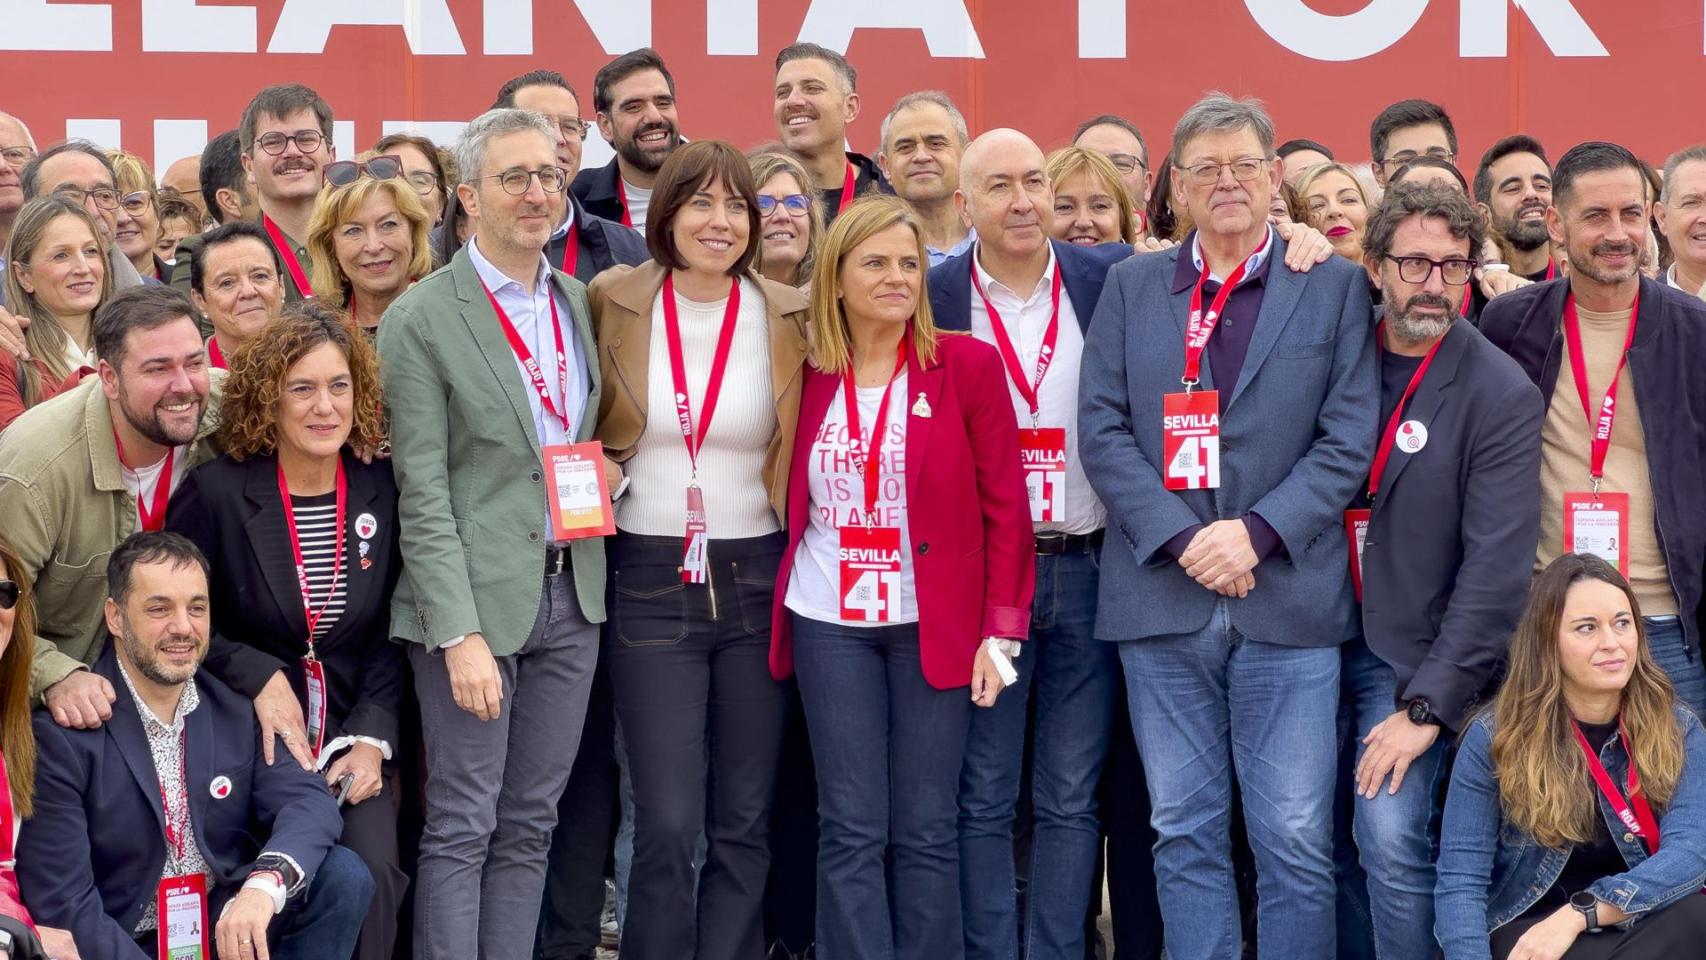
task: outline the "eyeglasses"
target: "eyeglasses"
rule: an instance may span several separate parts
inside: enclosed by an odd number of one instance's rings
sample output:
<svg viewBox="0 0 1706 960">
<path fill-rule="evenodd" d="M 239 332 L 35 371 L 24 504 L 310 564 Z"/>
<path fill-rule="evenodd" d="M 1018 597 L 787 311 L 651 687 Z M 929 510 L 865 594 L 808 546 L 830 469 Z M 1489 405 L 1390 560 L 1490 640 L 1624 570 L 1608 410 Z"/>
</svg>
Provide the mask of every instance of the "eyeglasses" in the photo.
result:
<svg viewBox="0 0 1706 960">
<path fill-rule="evenodd" d="M 560 116 L 542 114 L 546 120 L 555 125 L 565 139 L 584 141 L 588 135 L 589 125 L 578 117 Z"/>
<path fill-rule="evenodd" d="M 138 191 L 123 195 L 118 202 L 129 216 L 137 217 L 154 202 L 152 198 L 146 191 Z"/>
<path fill-rule="evenodd" d="M 269 155 L 278 156 L 284 153 L 289 143 L 294 142 L 302 153 L 306 154 L 315 152 L 326 139 L 318 130 L 304 129 L 288 135 L 280 132 L 271 132 L 258 137 L 255 142 L 258 147 Z"/>
<path fill-rule="evenodd" d="M 1420 284 L 1427 281 L 1435 268 L 1439 268 L 1444 284 L 1456 286 L 1467 283 L 1476 263 L 1473 259 L 1455 258 L 1439 261 L 1424 257 L 1387 255 L 1386 259 L 1397 263 L 1400 278 L 1407 283 Z"/>
<path fill-rule="evenodd" d="M 1382 166 L 1389 172 L 1422 156 L 1447 163 L 1454 162 L 1455 154 L 1447 150 L 1435 148 L 1419 154 L 1415 151 L 1404 151 L 1381 161 Z"/>
<path fill-rule="evenodd" d="M 1135 155 L 1123 153 L 1110 153 L 1105 155 L 1110 162 L 1124 175 L 1129 175 L 1135 173 L 1140 169 L 1147 170 L 1147 164 L 1141 159 Z"/>
<path fill-rule="evenodd" d="M 10 610 L 15 607 L 20 597 L 20 587 L 18 583 L 9 579 L 0 581 L 0 610 Z"/>
<path fill-rule="evenodd" d="M 430 196 L 440 188 L 440 182 L 437 176 L 429 172 L 422 171 L 406 175 L 406 178 L 416 190 L 419 195 L 423 197 Z"/>
<path fill-rule="evenodd" d="M 566 184 L 566 173 L 561 167 L 547 166 L 533 171 L 517 168 L 505 171 L 500 174 L 471 178 L 469 182 L 491 179 L 498 179 L 504 191 L 515 196 L 521 196 L 526 193 L 533 178 L 537 177 L 544 192 L 553 194 L 561 192 Z"/>
<path fill-rule="evenodd" d="M 1239 182 L 1248 182 L 1256 180 L 1261 174 L 1268 161 L 1264 158 L 1246 157 L 1224 162 L 1211 162 L 1177 168 L 1186 171 L 1195 185 L 1202 186 L 1212 185 L 1219 181 L 1221 169 L 1230 168 L 1234 179 Z"/>
<path fill-rule="evenodd" d="M 761 217 L 769 217 L 780 204 L 790 215 L 803 216 L 809 213 L 811 206 L 812 198 L 804 194 L 794 194 L 778 198 L 766 195 L 758 195 L 757 200 L 757 208 Z"/>
<path fill-rule="evenodd" d="M 73 187 L 63 187 L 52 191 L 55 196 L 80 205 L 84 203 L 86 198 L 92 198 L 97 207 L 107 210 L 115 210 L 119 206 L 120 196 L 116 189 L 109 187 L 99 187 L 89 190 Z"/>
<path fill-rule="evenodd" d="M 28 164 L 36 155 L 36 151 L 32 147 L 18 145 L 20 146 L 0 146 L 0 159 L 13 166 L 21 167 Z"/>
<path fill-rule="evenodd" d="M 324 176 L 326 181 L 334 187 L 342 187 L 357 180 L 364 172 L 376 180 L 384 180 L 398 177 L 402 170 L 401 158 L 392 154 L 372 157 L 365 161 L 338 161 L 324 166 Z"/>
</svg>

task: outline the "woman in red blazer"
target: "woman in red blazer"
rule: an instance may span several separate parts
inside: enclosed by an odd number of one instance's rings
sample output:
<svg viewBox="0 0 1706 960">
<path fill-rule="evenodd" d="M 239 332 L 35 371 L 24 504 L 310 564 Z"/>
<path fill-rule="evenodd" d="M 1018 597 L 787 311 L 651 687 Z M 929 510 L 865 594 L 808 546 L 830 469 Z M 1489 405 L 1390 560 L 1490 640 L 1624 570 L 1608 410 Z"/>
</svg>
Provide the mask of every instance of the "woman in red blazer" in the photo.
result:
<svg viewBox="0 0 1706 960">
<path fill-rule="evenodd" d="M 971 705 L 992 706 L 1001 688 L 995 642 L 1026 638 L 1034 583 L 1033 543 L 1015 423 L 1000 361 L 992 348 L 967 336 L 937 335 L 923 287 L 928 260 L 920 228 L 908 205 L 890 196 L 858 201 L 837 219 L 817 257 L 810 322 L 810 353 L 789 476 L 788 546 L 782 557 L 773 610 L 771 669 L 779 680 L 797 671 L 818 775 L 820 834 L 816 941 L 820 960 L 874 957 L 953 959 L 963 956 L 956 831 L 958 781 Z"/>
</svg>

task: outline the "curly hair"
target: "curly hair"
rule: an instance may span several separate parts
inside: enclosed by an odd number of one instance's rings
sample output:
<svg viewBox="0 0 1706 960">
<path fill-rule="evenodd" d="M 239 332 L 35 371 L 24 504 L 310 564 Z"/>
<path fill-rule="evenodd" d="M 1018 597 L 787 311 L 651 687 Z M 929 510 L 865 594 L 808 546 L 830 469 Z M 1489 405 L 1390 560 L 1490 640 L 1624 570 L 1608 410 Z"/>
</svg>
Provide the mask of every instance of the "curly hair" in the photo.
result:
<svg viewBox="0 0 1706 960">
<path fill-rule="evenodd" d="M 277 412 L 290 368 L 322 344 L 332 343 L 341 350 L 349 364 L 353 393 L 352 428 L 346 443 L 357 449 L 377 449 L 384 440 L 383 401 L 378 354 L 343 313 L 314 300 L 287 303 L 280 315 L 227 360 L 230 366 L 223 392 L 218 440 L 223 450 L 236 460 L 277 451 Z"/>
</svg>

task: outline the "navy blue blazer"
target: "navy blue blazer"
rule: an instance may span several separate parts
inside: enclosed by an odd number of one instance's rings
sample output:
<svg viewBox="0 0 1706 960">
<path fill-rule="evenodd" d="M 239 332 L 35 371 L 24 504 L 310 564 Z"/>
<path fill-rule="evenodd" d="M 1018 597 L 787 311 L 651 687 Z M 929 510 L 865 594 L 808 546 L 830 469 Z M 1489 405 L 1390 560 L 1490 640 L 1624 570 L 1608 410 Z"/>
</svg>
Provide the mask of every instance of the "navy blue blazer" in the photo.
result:
<svg viewBox="0 0 1706 960">
<path fill-rule="evenodd" d="M 1095 636 L 1116 641 L 1195 633 L 1206 627 L 1221 597 L 1196 583 L 1163 547 L 1171 538 L 1196 525 L 1260 514 L 1284 545 L 1256 566 L 1256 590 L 1230 603 L 1232 626 L 1248 639 L 1290 646 L 1336 646 L 1357 629 L 1341 514 L 1366 478 L 1376 443 L 1379 392 L 1366 273 L 1337 256 L 1301 274 L 1283 265 L 1287 245 L 1275 236 L 1262 301 L 1246 358 L 1235 383 L 1218 383 L 1205 356 L 1203 388 L 1231 391 L 1221 425 L 1221 488 L 1173 492 L 1163 486 L 1162 396 L 1180 390 L 1190 286 L 1174 289 L 1179 257 L 1190 255 L 1190 242 L 1163 252 L 1128 259 L 1111 269 L 1086 340 L 1080 374 L 1079 449 L 1089 480 L 1109 513 Z"/>
<path fill-rule="evenodd" d="M 1062 286 L 1071 302 L 1081 328 L 1087 332 L 1110 268 L 1115 264 L 1132 256 L 1133 247 L 1119 242 L 1087 247 L 1051 240 L 1062 274 Z M 969 332 L 972 301 L 971 264 L 976 248 L 974 244 L 963 253 L 946 260 L 930 269 L 927 277 L 930 302 L 935 325 L 938 329 Z"/>
<path fill-rule="evenodd" d="M 570 192 L 577 206 L 594 215 L 620 226 L 623 213 L 623 203 L 619 185 L 619 165 L 617 157 L 612 157 L 608 163 L 599 167 L 583 167 L 576 175 L 570 186 Z"/>
<path fill-rule="evenodd" d="M 580 249 L 572 276 L 584 284 L 589 284 L 593 277 L 617 264 L 637 265 L 651 259 L 650 253 L 643 236 L 634 230 L 590 211 L 583 206 L 578 198 L 571 194 Z M 546 255 L 553 268 L 562 269 L 566 252 L 568 233 L 547 243 Z"/>
<path fill-rule="evenodd" d="M 37 922 L 70 930 L 83 956 L 115 960 L 143 960 L 132 933 L 156 891 L 166 858 L 165 824 L 159 783 L 138 709 L 120 673 L 112 643 L 92 668 L 118 691 L 110 720 L 95 731 L 61 728 L 44 709 L 33 715 L 38 751 L 34 816 L 23 823 L 16 852 L 21 890 Z M 263 760 L 253 703 L 202 670 L 197 671 L 199 706 L 186 717 L 186 784 L 195 840 L 208 865 L 210 923 L 241 886 L 261 852 L 288 854 L 304 872 L 308 884 L 344 830 L 341 814 L 323 779 L 297 765 L 280 742 L 272 767 Z M 210 787 L 217 776 L 230 779 L 227 796 L 215 799 Z"/>
</svg>

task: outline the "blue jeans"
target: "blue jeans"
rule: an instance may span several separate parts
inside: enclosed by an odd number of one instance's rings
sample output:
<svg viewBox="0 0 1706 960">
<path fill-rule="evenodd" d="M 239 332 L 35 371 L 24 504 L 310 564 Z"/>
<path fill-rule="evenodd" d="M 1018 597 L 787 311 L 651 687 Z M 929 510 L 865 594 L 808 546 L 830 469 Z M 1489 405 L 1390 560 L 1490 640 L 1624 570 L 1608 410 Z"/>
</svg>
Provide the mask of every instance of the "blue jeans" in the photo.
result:
<svg viewBox="0 0 1706 960">
<path fill-rule="evenodd" d="M 1019 796 L 1025 741 L 1028 696 L 1034 692 L 1036 717 L 1031 760 L 1034 815 L 1033 842 L 1026 901 L 1025 956 L 1033 960 L 1083 960 L 1084 932 L 1099 841 L 1097 790 L 1114 714 L 1119 668 L 1117 646 L 1095 639 L 1093 632 L 1100 564 L 1093 553 L 1038 557 L 1030 639 L 1015 664 L 1020 677 L 989 709 L 972 712 L 959 791 L 959 842 L 966 960 L 1015 960 L 1019 956 L 1013 857 L 1014 809 Z"/>
<path fill-rule="evenodd" d="M 322 960 L 350 957 L 354 952 L 373 891 L 373 880 L 367 867 L 356 853 L 346 847 L 336 846 L 329 850 L 299 903 L 288 904 L 285 913 L 269 928 L 270 954 L 274 960 Z"/>
<path fill-rule="evenodd" d="M 963 956 L 956 821 L 956 792 L 971 706 L 968 687 L 938 690 L 926 683 L 921 669 L 917 626 L 853 627 L 792 615 L 797 675 L 817 768 L 820 828 L 816 935 L 818 960 L 960 960 Z"/>
<path fill-rule="evenodd" d="M 1672 683 L 1679 701 L 1693 710 L 1697 717 L 1706 718 L 1706 673 L 1703 669 L 1700 650 L 1687 651 L 1685 635 L 1679 618 L 1675 616 L 1644 618 L 1648 642 L 1652 657 L 1660 668 L 1666 672 Z"/>
<path fill-rule="evenodd" d="M 1449 733 L 1444 733 L 1410 765 L 1396 795 L 1389 795 L 1390 775 L 1372 801 L 1355 793 L 1354 770 L 1366 749 L 1361 740 L 1396 711 L 1397 679 L 1392 669 L 1359 638 L 1342 646 L 1341 713 L 1346 729 L 1339 792 L 1353 810 L 1353 837 L 1338 836 L 1337 873 L 1342 888 L 1362 884 L 1362 889 L 1341 889 L 1341 911 L 1349 900 L 1372 927 L 1373 956 L 1381 960 L 1431 960 L 1437 950 L 1433 930 L 1437 820 L 1442 804 Z M 1339 943 L 1340 958 L 1351 954 L 1352 943 Z M 1341 942 L 1344 938 L 1347 917 L 1340 917 Z M 1366 955 L 1366 942 L 1354 955 Z"/>
<path fill-rule="evenodd" d="M 1156 876 L 1169 956 L 1181 958 L 1230 958 L 1240 955 L 1240 923 L 1229 836 L 1233 776 L 1241 789 L 1246 826 L 1258 873 L 1258 935 L 1261 958 L 1331 958 L 1335 952 L 1332 808 L 1336 769 L 1340 657 L 1338 647 L 1289 647 L 1246 640 L 1231 629 L 1228 602 L 1222 600 L 1200 633 L 1121 642 L 1133 731 L 1147 778 L 1156 833 Z"/>
</svg>

